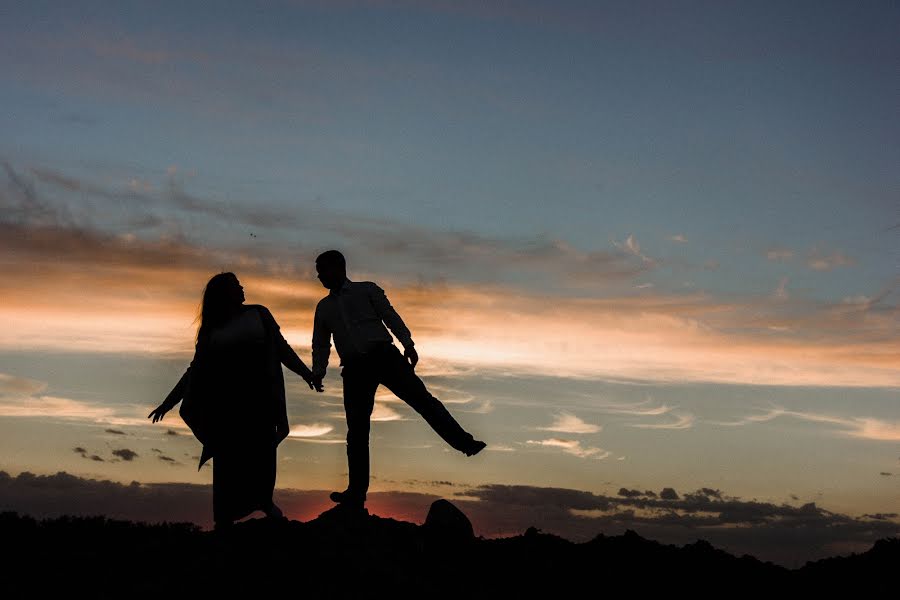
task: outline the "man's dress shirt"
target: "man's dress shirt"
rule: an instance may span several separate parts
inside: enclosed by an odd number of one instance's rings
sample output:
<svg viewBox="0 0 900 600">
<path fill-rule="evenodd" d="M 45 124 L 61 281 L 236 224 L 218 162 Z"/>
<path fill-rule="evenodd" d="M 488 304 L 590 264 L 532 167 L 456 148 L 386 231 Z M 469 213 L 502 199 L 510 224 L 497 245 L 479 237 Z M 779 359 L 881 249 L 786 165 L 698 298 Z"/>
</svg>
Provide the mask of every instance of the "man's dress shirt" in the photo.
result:
<svg viewBox="0 0 900 600">
<path fill-rule="evenodd" d="M 314 320 L 312 347 L 312 372 L 315 377 L 324 377 L 329 357 L 332 337 L 342 365 L 368 352 L 374 343 L 383 342 L 392 343 L 393 339 L 385 326 L 387 325 L 406 350 L 415 346 L 409 330 L 388 300 L 383 289 L 371 281 L 352 281 L 346 278 L 339 290 L 333 290 L 317 304 Z"/>
</svg>

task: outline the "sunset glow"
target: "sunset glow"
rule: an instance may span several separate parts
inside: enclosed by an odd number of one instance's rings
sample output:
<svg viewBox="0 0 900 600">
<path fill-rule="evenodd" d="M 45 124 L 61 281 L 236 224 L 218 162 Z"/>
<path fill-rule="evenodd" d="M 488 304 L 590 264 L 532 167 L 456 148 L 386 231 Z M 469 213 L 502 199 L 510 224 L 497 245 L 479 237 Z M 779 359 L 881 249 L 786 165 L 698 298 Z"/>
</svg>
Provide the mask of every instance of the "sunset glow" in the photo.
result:
<svg viewBox="0 0 900 600">
<path fill-rule="evenodd" d="M 315 257 L 329 248 L 345 253 L 350 280 L 378 282 L 412 333 L 419 359 L 414 371 L 463 426 L 489 445 L 475 457 L 454 450 L 384 384 L 378 389 L 371 419 L 371 513 L 420 522 L 432 501 L 444 497 L 465 508 L 480 536 L 517 534 L 530 525 L 580 539 L 630 528 L 678 542 L 702 532 L 723 545 L 785 560 L 859 546 L 900 531 L 900 208 L 898 204 L 898 12 L 891 6 L 756 4 L 737 10 L 724 4 L 594 3 L 297 2 L 205 7 L 200 3 L 135 6 L 91 0 L 85 5 L 17 3 L 0 18 L 0 101 L 0 491 L 0 508 L 87 511 L 93 504 L 130 518 L 167 513 L 206 524 L 211 467 L 197 468 L 200 446 L 175 409 L 153 424 L 147 415 L 166 397 L 193 358 L 203 289 L 213 274 L 235 272 L 250 303 L 268 307 L 286 339 L 308 366 L 316 304 L 328 293 L 316 276 Z M 347 486 L 346 422 L 340 359 L 333 345 L 321 394 L 285 368 L 290 435 L 278 448 L 277 490 L 290 517 L 307 521 L 331 505 L 327 493 Z M 796 540 L 796 523 L 811 523 Z"/>
</svg>

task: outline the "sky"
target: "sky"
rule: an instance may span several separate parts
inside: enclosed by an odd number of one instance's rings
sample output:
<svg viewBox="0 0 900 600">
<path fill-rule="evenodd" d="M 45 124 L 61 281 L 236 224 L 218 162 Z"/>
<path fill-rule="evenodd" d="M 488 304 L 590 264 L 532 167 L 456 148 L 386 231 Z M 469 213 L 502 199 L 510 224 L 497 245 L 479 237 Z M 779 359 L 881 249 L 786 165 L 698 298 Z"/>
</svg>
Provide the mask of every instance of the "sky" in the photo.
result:
<svg viewBox="0 0 900 600">
<path fill-rule="evenodd" d="M 412 332 L 420 358 L 415 371 L 465 428 L 489 445 L 473 459 L 453 451 L 404 403 L 380 387 L 373 417 L 371 510 L 422 522 L 429 502 L 441 496 L 463 505 L 481 536 L 514 535 L 533 525 L 577 540 L 631 528 L 650 538 L 684 544 L 703 537 L 724 548 L 796 565 L 806 559 L 868 549 L 876 539 L 900 534 L 900 165 L 899 8 L 891 2 L 475 2 L 363 0 L 263 2 L 0 2 L 0 414 L 0 507 L 41 514 L 99 510 L 132 518 L 210 520 L 210 468 L 196 470 L 199 445 L 174 411 L 155 425 L 146 416 L 169 393 L 193 355 L 198 304 L 206 280 L 222 270 L 236 273 L 250 302 L 269 306 L 288 341 L 309 366 L 314 305 L 327 292 L 316 278 L 314 256 L 333 247 L 346 254 L 349 279 L 377 281 Z M 286 369 L 291 436 L 279 447 L 278 493 L 294 518 L 311 519 L 347 481 L 339 359 L 333 349 L 323 393 L 317 394 Z"/>
</svg>

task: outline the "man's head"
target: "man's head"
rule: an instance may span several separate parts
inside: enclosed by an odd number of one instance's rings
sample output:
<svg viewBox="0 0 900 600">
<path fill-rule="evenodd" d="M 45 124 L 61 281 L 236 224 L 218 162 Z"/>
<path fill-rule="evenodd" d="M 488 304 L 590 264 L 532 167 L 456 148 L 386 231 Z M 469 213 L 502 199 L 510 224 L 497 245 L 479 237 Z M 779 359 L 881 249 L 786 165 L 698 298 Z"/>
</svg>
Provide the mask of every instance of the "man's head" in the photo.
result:
<svg viewBox="0 0 900 600">
<path fill-rule="evenodd" d="M 336 250 L 329 250 L 320 254 L 316 259 L 316 268 L 318 273 L 318 277 L 324 286 L 330 290 L 338 288 L 343 282 L 346 276 L 346 262 L 343 254 Z"/>
</svg>

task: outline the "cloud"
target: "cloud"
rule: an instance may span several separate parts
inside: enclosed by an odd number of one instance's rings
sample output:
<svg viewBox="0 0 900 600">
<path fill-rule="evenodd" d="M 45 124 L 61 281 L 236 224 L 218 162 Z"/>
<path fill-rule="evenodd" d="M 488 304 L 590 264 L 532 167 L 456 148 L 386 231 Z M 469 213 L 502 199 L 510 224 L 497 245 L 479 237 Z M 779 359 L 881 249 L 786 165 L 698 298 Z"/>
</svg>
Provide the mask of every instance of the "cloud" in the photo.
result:
<svg viewBox="0 0 900 600">
<path fill-rule="evenodd" d="M 603 403 L 598 405 L 599 410 L 606 413 L 619 414 L 631 416 L 659 416 L 671 412 L 674 408 L 664 404 L 657 406 L 652 406 L 653 400 L 648 397 L 646 400 L 634 403 L 626 404 L 617 404 Z"/>
<path fill-rule="evenodd" d="M 629 235 L 623 243 L 612 240 L 613 245 L 621 250 L 638 257 L 645 263 L 651 265 L 655 265 L 656 261 L 641 252 L 640 245 L 634 237 L 633 235 Z"/>
<path fill-rule="evenodd" d="M 725 421 L 707 420 L 703 422 L 717 425 L 726 426 L 738 426 L 769 421 L 777 417 L 785 414 L 785 409 L 776 406 L 768 409 L 756 409 L 763 410 L 763 414 L 752 415 L 746 416 L 734 421 Z"/>
<path fill-rule="evenodd" d="M 32 417 L 37 416 L 84 420 L 99 422 L 111 422 L 114 418 L 115 412 L 112 407 L 78 401 L 73 399 L 44 395 L 15 398 L 6 397 L 0 398 L 0 416 L 11 417 Z"/>
<path fill-rule="evenodd" d="M 760 414 L 747 416 L 735 421 L 706 421 L 711 424 L 727 426 L 742 426 L 757 423 L 767 422 L 779 417 L 790 417 L 809 422 L 824 424 L 836 435 L 857 438 L 874 441 L 900 441 L 900 421 L 895 421 L 870 417 L 841 416 L 832 414 L 807 411 L 790 410 L 781 406 L 774 405 L 767 409 L 757 409 L 764 411 Z"/>
<path fill-rule="evenodd" d="M 708 488 L 704 487 L 699 489 L 696 493 L 697 496 L 703 496 L 707 498 L 715 498 L 720 500 L 724 498 L 723 497 L 721 490 L 717 489 Z"/>
<path fill-rule="evenodd" d="M 165 434 L 165 435 L 172 436 L 178 436 L 179 434 L 178 432 L 171 429 L 168 429 Z"/>
<path fill-rule="evenodd" d="M 123 412 L 121 408 L 95 402 L 89 402 L 56 396 L 39 394 L 47 389 L 47 383 L 7 374 L 0 374 L 0 417 L 41 417 L 99 423 L 114 425 L 147 425 L 146 419 Z M 119 435 L 126 435 L 120 430 L 107 427 L 106 432 Z"/>
<path fill-rule="evenodd" d="M 75 447 L 72 451 L 79 455 L 83 458 L 97 462 L 106 462 L 103 458 L 95 454 L 89 455 L 87 450 L 82 447 Z"/>
<path fill-rule="evenodd" d="M 330 425 L 322 423 L 313 423 L 309 424 L 301 424 L 295 425 L 290 428 L 289 436 L 299 438 L 310 438 L 323 436 L 333 431 L 334 427 Z"/>
<path fill-rule="evenodd" d="M 566 489 L 487 485 L 460 493 L 478 500 L 463 506 L 479 533 L 486 526 L 495 528 L 498 535 L 508 532 L 522 532 L 516 524 L 526 521 L 544 530 L 582 541 L 590 539 L 596 530 L 611 536 L 630 528 L 647 537 L 667 543 L 684 544 L 702 538 L 737 555 L 745 553 L 791 566 L 799 566 L 803 561 L 831 554 L 831 545 L 837 540 L 872 543 L 877 538 L 895 535 L 900 529 L 900 522 L 881 521 L 877 533 L 869 528 L 874 520 L 852 517 L 830 512 L 810 503 L 800 507 L 742 500 L 708 488 L 677 498 L 673 489 L 665 493 L 670 499 L 632 497 L 612 497 Z"/>
<path fill-rule="evenodd" d="M 382 422 L 406 420 L 406 418 L 388 405 L 381 402 L 376 402 L 370 420 L 373 422 Z"/>
<path fill-rule="evenodd" d="M 600 448 L 594 447 L 582 447 L 581 443 L 577 440 L 568 440 L 556 438 L 541 440 L 527 440 L 527 444 L 558 448 L 569 454 L 582 458 L 593 458 L 599 460 L 607 458 L 611 453 Z"/>
<path fill-rule="evenodd" d="M 0 373 L 0 397 L 9 396 L 31 396 L 37 394 L 46 390 L 47 386 L 46 382 L 25 378 L 3 373 Z"/>
<path fill-rule="evenodd" d="M 83 458 L 97 462 L 106 462 L 103 458 L 95 454 L 91 454 L 89 455 L 86 449 L 82 447 L 77 447 L 72 450 Z"/>
<path fill-rule="evenodd" d="M 118 457 L 127 462 L 131 462 L 139 456 L 136 452 L 126 448 L 121 449 L 112 450 L 112 454 L 117 457 Z"/>
<path fill-rule="evenodd" d="M 629 498 L 638 498 L 642 497 L 651 498 L 657 498 L 657 494 L 655 492 L 648 490 L 642 492 L 639 490 L 633 490 L 622 487 L 618 492 L 618 496 Z"/>
<path fill-rule="evenodd" d="M 855 517 L 829 511 L 812 503 L 797 506 L 742 499 L 706 487 L 678 498 L 663 499 L 634 496 L 608 496 L 575 489 L 496 484 L 456 487 L 449 499 L 468 515 L 478 535 L 489 537 L 519 535 L 531 526 L 577 541 L 588 541 L 598 533 L 617 536 L 630 528 L 647 538 L 681 546 L 701 538 L 738 556 L 745 553 L 792 567 L 833 554 L 832 548 L 838 543 L 872 544 L 875 540 L 900 534 L 897 512 L 873 512 Z M 203 484 L 119 482 L 83 478 L 63 472 L 40 476 L 25 471 L 14 477 L 0 470 L 0 494 L 4 510 L 14 510 L 39 517 L 100 514 L 115 518 L 155 522 L 190 521 L 207 528 L 212 526 L 211 487 Z M 370 493 L 369 510 L 376 514 L 422 523 L 431 503 L 441 497 L 430 493 L 385 491 Z M 309 520 L 332 506 L 325 490 L 275 489 L 275 500 L 292 519 Z"/>
<path fill-rule="evenodd" d="M 561 433 L 580 434 L 595 433 L 601 431 L 602 427 L 598 425 L 586 423 L 580 418 L 570 413 L 562 412 L 556 416 L 553 423 L 549 426 L 536 428 L 536 429 Z"/>
<path fill-rule="evenodd" d="M 900 421 L 891 421 L 869 417 L 847 417 L 823 413 L 782 409 L 780 407 L 773 410 L 780 411 L 777 416 L 786 416 L 816 423 L 822 423 L 836 426 L 835 432 L 840 435 L 876 441 L 896 442 L 900 440 Z"/>
<path fill-rule="evenodd" d="M 851 266 L 856 264 L 855 260 L 845 255 L 840 251 L 834 251 L 827 255 L 817 248 L 813 248 L 808 255 L 806 263 L 809 268 L 818 271 L 829 271 L 838 267 L 845 266 Z"/>
<path fill-rule="evenodd" d="M 667 487 L 662 490 L 659 495 L 660 499 L 665 500 L 678 500 L 679 496 L 673 488 Z"/>
<path fill-rule="evenodd" d="M 676 421 L 667 423 L 629 423 L 628 426 L 637 428 L 648 429 L 675 429 L 673 430 L 687 429 L 692 428 L 696 419 L 693 415 L 685 413 L 676 414 L 672 413 L 676 417 Z"/>
<path fill-rule="evenodd" d="M 782 262 L 787 260 L 793 257 L 794 253 L 792 250 L 787 249 L 775 248 L 776 249 L 771 249 L 766 252 L 766 256 L 768 260 L 773 261 L 777 261 Z"/>
<path fill-rule="evenodd" d="M 851 307 L 860 311 L 869 311 L 876 307 L 897 290 L 900 289 L 900 276 L 896 276 L 880 289 L 872 297 L 862 294 L 842 298 L 841 304 L 846 305 L 850 305 Z"/>
<path fill-rule="evenodd" d="M 787 276 L 780 278 L 778 286 L 774 292 L 773 295 L 775 298 L 781 300 L 789 298 L 789 293 L 787 292 L 786 287 L 788 280 Z"/>
<path fill-rule="evenodd" d="M 466 232 L 444 232 L 390 221 L 324 212 L 293 215 L 307 229 L 346 243 L 361 277 L 377 276 L 430 357 L 458 369 L 625 381 L 696 382 L 793 385 L 888 387 L 900 385 L 886 332 L 897 328 L 897 308 L 875 294 L 862 294 L 872 302 L 849 304 L 757 296 L 717 298 L 706 292 L 677 293 L 646 289 L 635 295 L 634 282 L 656 264 L 632 259 L 643 251 L 633 236 L 616 245 L 618 252 L 588 251 L 546 236 L 499 239 Z M 9 324 L 0 334 L 0 347 L 75 352 L 148 352 L 188 355 L 193 347 L 193 322 L 203 281 L 226 265 L 240 272 L 247 291 L 272 309 L 289 340 L 308 341 L 308 319 L 322 291 L 308 266 L 297 266 L 296 255 L 314 256 L 318 246 L 280 243 L 288 217 L 256 208 L 250 214 L 238 204 L 195 197 L 178 182 L 135 193 L 127 183 L 113 190 L 44 169 L 14 169 L 6 165 L 6 189 L 1 188 L 0 253 L 18 258 L 2 270 L 0 319 Z M 273 243 L 210 243 L 190 228 L 184 215 L 200 215 L 234 226 L 263 227 Z M 174 225 L 172 229 L 132 233 L 123 223 L 152 216 L 161 210 Z M 107 226 L 129 234 L 115 234 L 97 229 L 95 214 L 117 214 L 122 219 Z M 442 273 L 429 280 L 411 280 L 409 273 Z M 79 199 L 84 195 L 99 205 L 94 212 Z M 53 185 L 54 202 L 41 190 Z M 550 286 L 560 291 L 548 296 Z"/>
<path fill-rule="evenodd" d="M 678 234 L 667 237 L 668 240 L 680 243 L 687 243 L 687 239 L 685 235 L 681 234 Z"/>
</svg>

